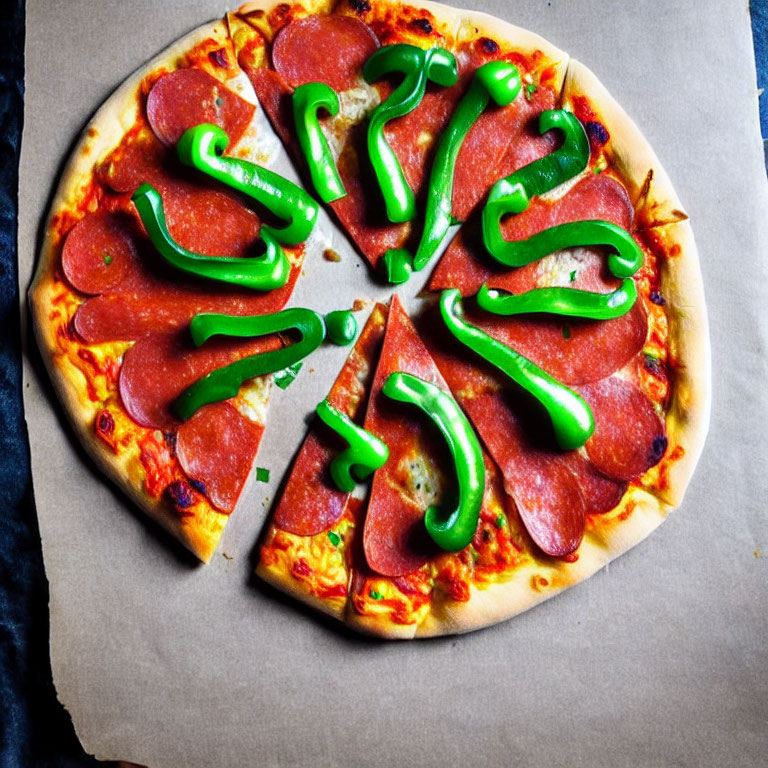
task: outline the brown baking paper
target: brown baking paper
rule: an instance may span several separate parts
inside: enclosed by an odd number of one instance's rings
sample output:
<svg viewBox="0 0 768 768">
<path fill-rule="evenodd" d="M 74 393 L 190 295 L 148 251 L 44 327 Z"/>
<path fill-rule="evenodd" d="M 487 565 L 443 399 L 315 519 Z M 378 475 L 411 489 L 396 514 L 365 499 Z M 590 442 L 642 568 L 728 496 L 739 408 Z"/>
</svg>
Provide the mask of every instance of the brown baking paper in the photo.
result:
<svg viewBox="0 0 768 768">
<path fill-rule="evenodd" d="M 51 652 L 55 684 L 86 750 L 104 759 L 124 759 L 158 768 L 226 766 L 629 766 L 763 766 L 768 749 L 767 473 L 768 333 L 768 196 L 758 128 L 755 75 L 746 2 L 621 0 L 609 4 L 587 0 L 463 0 L 463 5 L 479 8 L 540 34 L 591 68 L 644 131 L 670 175 L 692 221 L 701 256 L 710 315 L 714 368 L 714 406 L 709 440 L 684 502 L 655 534 L 588 581 L 512 620 L 465 636 L 406 643 L 380 642 L 356 636 L 297 605 L 251 578 L 254 547 L 290 456 L 300 442 L 311 405 L 324 396 L 347 351 L 328 347 L 311 359 L 289 390 L 273 392 L 270 417 L 257 464 L 272 470 L 269 484 L 251 483 L 210 566 L 200 566 L 104 481 L 75 443 L 29 337 L 25 395 L 38 512 L 51 597 Z M 26 108 L 21 172 L 19 236 L 22 290 L 30 281 L 39 233 L 60 167 L 90 114 L 131 71 L 189 30 L 227 10 L 215 0 L 164 3 L 72 0 L 66 3 L 28 2 Z M 363 261 L 336 235 L 341 263 L 311 257 L 291 303 L 327 310 L 388 292 L 370 282 Z M 404 292 L 409 303 L 421 283 L 415 279 Z"/>
</svg>

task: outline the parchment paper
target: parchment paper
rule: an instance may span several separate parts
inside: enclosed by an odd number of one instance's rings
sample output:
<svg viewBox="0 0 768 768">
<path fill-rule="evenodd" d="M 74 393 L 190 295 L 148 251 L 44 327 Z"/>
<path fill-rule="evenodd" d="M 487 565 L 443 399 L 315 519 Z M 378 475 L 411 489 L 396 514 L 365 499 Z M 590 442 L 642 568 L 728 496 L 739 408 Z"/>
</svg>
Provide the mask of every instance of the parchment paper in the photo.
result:
<svg viewBox="0 0 768 768">
<path fill-rule="evenodd" d="M 51 650 L 55 684 L 86 749 L 101 758 L 130 760 L 157 768 L 184 766 L 642 766 L 763 766 L 768 752 L 768 634 L 766 499 L 768 340 L 768 200 L 758 127 L 755 75 L 746 2 L 622 0 L 608 4 L 589 0 L 461 0 L 539 33 L 593 69 L 641 127 L 660 156 L 693 222 L 706 283 L 714 356 L 714 408 L 709 441 L 684 503 L 655 534 L 587 582 L 508 622 L 461 637 L 406 643 L 374 642 L 342 631 L 251 579 L 251 555 L 288 456 L 303 436 L 305 413 L 289 405 L 295 397 L 312 404 L 324 396 L 347 351 L 325 349 L 284 393 L 277 390 L 258 464 L 273 470 L 269 485 L 254 483 L 229 525 L 213 563 L 200 567 L 99 477 L 73 442 L 30 340 L 25 389 L 35 491 L 51 595 Z M 26 109 L 21 174 L 19 230 L 22 290 L 28 286 L 39 232 L 57 171 L 87 118 L 128 73 L 185 32 L 226 10 L 217 0 L 180 0 L 170 3 L 71 0 L 66 3 L 28 2 Z M 367 291 L 364 263 L 347 248 L 340 263 L 310 262 L 293 299 L 325 311 Z M 334 295 L 316 289 L 334 279 Z"/>
</svg>

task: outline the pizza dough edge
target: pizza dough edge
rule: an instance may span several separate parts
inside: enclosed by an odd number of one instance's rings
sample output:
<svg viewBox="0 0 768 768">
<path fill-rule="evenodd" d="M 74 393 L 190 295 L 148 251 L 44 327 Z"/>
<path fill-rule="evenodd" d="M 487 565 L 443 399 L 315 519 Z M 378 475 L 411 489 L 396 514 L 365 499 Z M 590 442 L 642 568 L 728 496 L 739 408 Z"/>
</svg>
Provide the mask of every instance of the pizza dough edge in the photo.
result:
<svg viewBox="0 0 768 768">
<path fill-rule="evenodd" d="M 194 526 L 173 513 L 162 501 L 146 494 L 139 466 L 128 454 L 117 455 L 106 446 L 91 429 L 93 420 L 100 407 L 89 399 L 83 375 L 64 358 L 57 355 L 56 326 L 47 319 L 54 287 L 53 276 L 59 251 L 52 236 L 52 221 L 57 212 L 71 208 L 78 198 L 78 190 L 91 180 L 93 168 L 107 157 L 134 123 L 139 111 L 138 90 L 143 79 L 158 68 L 175 69 L 175 60 L 209 37 L 229 39 L 225 22 L 214 20 L 199 26 L 172 44 L 128 76 L 97 110 L 86 126 L 63 172 L 48 211 L 44 238 L 39 254 L 35 275 L 28 291 L 28 301 L 37 344 L 59 400 L 81 444 L 100 470 L 124 492 L 131 501 L 205 563 L 209 562 L 221 538 L 229 516 L 209 508 L 194 517 Z"/>
</svg>

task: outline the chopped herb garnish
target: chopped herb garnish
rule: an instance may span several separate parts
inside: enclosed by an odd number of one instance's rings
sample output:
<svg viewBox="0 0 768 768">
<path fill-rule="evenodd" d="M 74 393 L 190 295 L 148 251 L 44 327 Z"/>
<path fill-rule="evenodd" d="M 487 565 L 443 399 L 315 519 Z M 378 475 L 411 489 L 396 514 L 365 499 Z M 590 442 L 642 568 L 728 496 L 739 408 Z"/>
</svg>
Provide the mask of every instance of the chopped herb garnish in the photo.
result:
<svg viewBox="0 0 768 768">
<path fill-rule="evenodd" d="M 331 542 L 334 546 L 338 547 L 341 541 L 341 537 L 334 531 L 328 531 L 328 537 Z"/>
<path fill-rule="evenodd" d="M 577 273 L 576 269 L 570 272 L 570 274 L 569 279 L 571 283 L 575 281 Z"/>
<path fill-rule="evenodd" d="M 104 264 L 108 265 L 112 263 L 112 258 L 110 254 L 106 251 L 102 251 L 103 255 L 103 260 Z"/>
<path fill-rule="evenodd" d="M 500 529 L 501 528 L 505 527 L 507 523 L 506 519 L 503 514 L 499 514 L 496 519 L 496 527 Z"/>
<path fill-rule="evenodd" d="M 379 592 L 376 590 L 372 589 L 369 591 L 369 595 L 372 599 L 376 600 L 380 600 L 383 599 L 383 595 Z"/>
<path fill-rule="evenodd" d="M 223 104 L 223 100 L 221 97 L 217 97 L 215 100 L 216 107 L 217 106 L 222 106 Z"/>
<path fill-rule="evenodd" d="M 479 559 L 479 555 L 475 548 L 471 545 L 470 545 L 469 549 L 473 562 L 477 562 Z"/>
<path fill-rule="evenodd" d="M 570 339 L 571 335 L 571 330 L 569 326 L 565 324 L 562 328 L 562 334 L 563 338 L 567 340 Z"/>
<path fill-rule="evenodd" d="M 537 90 L 537 86 L 533 83 L 529 83 L 525 88 L 525 97 L 527 101 L 532 101 L 533 95 Z"/>
<path fill-rule="evenodd" d="M 282 389 L 286 389 L 295 379 L 303 364 L 301 360 L 292 365 L 273 374 L 273 379 L 275 384 Z"/>
<path fill-rule="evenodd" d="M 257 467 L 256 472 L 256 480 L 259 482 L 268 482 L 270 477 L 270 470 L 262 467 Z"/>
</svg>

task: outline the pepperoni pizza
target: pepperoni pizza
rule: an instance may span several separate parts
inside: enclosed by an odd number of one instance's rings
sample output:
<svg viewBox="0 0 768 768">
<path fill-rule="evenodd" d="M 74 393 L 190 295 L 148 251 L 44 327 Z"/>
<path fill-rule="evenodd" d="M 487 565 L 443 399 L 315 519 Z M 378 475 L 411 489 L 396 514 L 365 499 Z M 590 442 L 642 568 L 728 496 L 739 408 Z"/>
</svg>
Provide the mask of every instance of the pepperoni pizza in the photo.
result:
<svg viewBox="0 0 768 768">
<path fill-rule="evenodd" d="M 392 267 L 403 254 L 420 252 L 431 198 L 446 198 L 451 227 L 420 282 L 427 288 L 409 316 L 395 291 L 387 303 L 376 304 L 326 399 L 331 406 L 388 447 L 388 459 L 368 483 L 342 491 L 329 472 L 344 442 L 319 420 L 314 421 L 286 477 L 262 540 L 258 573 L 276 586 L 363 631 L 387 637 L 409 637 L 466 631 L 507 618 L 586 577 L 650 533 L 680 500 L 702 447 L 708 416 L 708 341 L 697 255 L 686 215 L 656 157 L 639 131 L 589 71 L 542 38 L 493 18 L 427 2 L 409 5 L 379 0 L 307 0 L 290 4 L 259 0 L 188 36 L 128 80 L 99 111 L 71 159 L 54 202 L 32 297 L 36 331 L 58 392 L 84 444 L 101 467 L 148 512 L 207 561 L 251 473 L 266 420 L 271 376 L 252 378 L 234 398 L 207 404 L 183 422 L 171 404 L 188 385 L 226 364 L 284 345 L 284 337 L 222 340 L 194 347 L 188 325 L 197 314 L 266 315 L 285 306 L 313 243 L 284 246 L 291 272 L 282 288 L 255 293 L 180 276 L 158 258 L 130 197 L 142 183 L 151 183 L 162 195 L 170 233 L 184 249 L 209 256 L 245 257 L 259 236 L 262 221 L 236 193 L 181 166 L 173 149 L 186 130 L 205 122 L 224 129 L 228 155 L 264 165 L 275 154 L 277 135 L 310 192 L 321 198 L 375 275 L 398 283 L 420 267 L 416 258 L 404 274 Z M 556 249 L 511 269 L 488 256 L 484 212 L 498 185 L 559 151 L 561 136 L 541 119 L 557 110 L 576 118 L 584 139 L 584 167 L 561 184 L 533 189 L 523 208 L 499 219 L 505 243 L 525 243 L 546 231 L 597 220 L 624 232 L 642 258 L 630 281 L 636 297 L 628 310 L 599 319 L 540 310 L 503 316 L 486 312 L 475 298 L 483 291 L 512 297 L 563 289 L 589 295 L 616 293 L 625 283 L 606 268 L 606 248 L 591 241 Z M 479 440 L 484 488 L 471 541 L 457 551 L 442 551 L 424 532 L 424 510 L 455 495 L 456 458 L 421 413 L 392 402 L 384 386 L 397 373 L 413 376 L 457 402 Z M 577 395 L 594 417 L 592 436 L 578 449 L 558 448 L 538 406 L 488 359 L 449 332 L 444 315 L 450 299 L 475 331 Z M 371 119 L 396 99 L 405 80 L 422 90 L 406 110 L 390 112 L 380 132 L 420 213 L 392 220 L 371 146 Z M 449 183 L 434 168 L 483 67 L 490 64 L 519 77 L 515 99 L 483 105 L 454 146 Z M 299 131 L 296 93 L 315 83 L 336 95 L 315 117 L 340 194 L 324 196 Z M 401 45 L 404 63 L 376 78 L 369 63 L 383 48 Z M 430 72 L 423 53 L 439 49 L 455 69 L 448 80 Z"/>
</svg>

